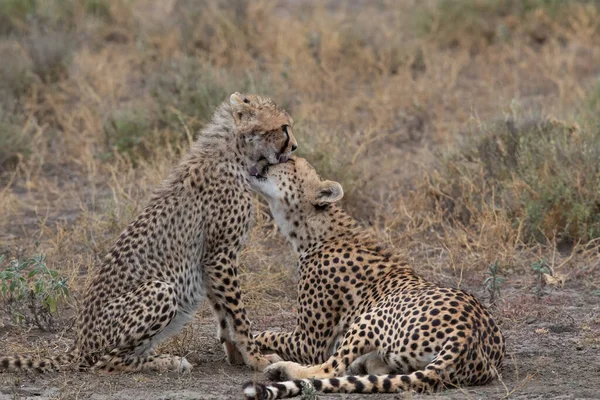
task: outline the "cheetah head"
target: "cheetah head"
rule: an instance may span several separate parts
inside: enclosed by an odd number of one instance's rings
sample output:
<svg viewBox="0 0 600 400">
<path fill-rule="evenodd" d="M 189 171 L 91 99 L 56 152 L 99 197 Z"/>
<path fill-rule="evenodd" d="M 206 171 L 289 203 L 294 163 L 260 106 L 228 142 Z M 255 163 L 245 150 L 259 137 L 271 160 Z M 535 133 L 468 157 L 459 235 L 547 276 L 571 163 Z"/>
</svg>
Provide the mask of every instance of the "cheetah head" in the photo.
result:
<svg viewBox="0 0 600 400">
<path fill-rule="evenodd" d="M 303 158 L 292 156 L 288 162 L 265 167 L 260 175 L 251 177 L 250 186 L 252 190 L 262 195 L 268 202 L 272 213 L 280 229 L 293 243 L 311 238 L 318 234 L 327 219 L 329 219 L 327 211 L 332 204 L 342 199 L 343 195 L 343 188 L 338 182 L 322 179 L 311 165 Z M 297 249 L 301 246 L 297 244 Z"/>
<path fill-rule="evenodd" d="M 236 92 L 231 95 L 229 100 L 230 110 L 238 133 L 242 141 L 244 151 L 249 163 L 251 176 L 258 176 L 265 165 L 274 164 L 287 161 L 292 152 L 297 149 L 297 142 L 293 134 L 293 120 L 288 113 L 277 106 L 271 99 L 253 94 L 243 94 Z"/>
</svg>

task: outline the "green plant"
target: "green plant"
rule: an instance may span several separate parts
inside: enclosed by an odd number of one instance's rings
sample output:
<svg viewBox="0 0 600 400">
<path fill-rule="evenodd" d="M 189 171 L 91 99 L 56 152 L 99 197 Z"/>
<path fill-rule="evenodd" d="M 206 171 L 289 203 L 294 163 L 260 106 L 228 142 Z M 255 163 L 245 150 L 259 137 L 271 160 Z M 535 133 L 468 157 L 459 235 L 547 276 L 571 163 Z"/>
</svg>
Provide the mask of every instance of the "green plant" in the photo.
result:
<svg viewBox="0 0 600 400">
<path fill-rule="evenodd" d="M 551 275 L 552 271 L 543 258 L 540 260 L 532 263 L 531 267 L 535 277 L 535 285 L 533 290 L 538 300 L 544 295 L 544 290 L 546 283 L 544 276 L 546 274 Z"/>
<path fill-rule="evenodd" d="M 526 119 L 510 118 L 505 123 L 478 127 L 471 138 L 455 153 L 448 156 L 442 162 L 442 167 L 431 176 L 435 192 L 445 194 L 434 198 L 436 206 L 443 210 L 449 218 L 465 225 L 477 225 L 489 218 L 505 218 L 515 232 L 520 229 L 524 241 L 545 243 L 549 239 L 565 243 L 585 242 L 600 236 L 600 127 L 591 120 L 583 119 L 581 127 L 577 122 L 569 123 L 553 119 Z"/>
<path fill-rule="evenodd" d="M 110 6 L 110 2 L 105 0 L 85 0 L 83 3 L 84 8 L 87 13 L 96 17 L 102 19 L 106 21 L 110 21 L 113 17 Z"/>
<path fill-rule="evenodd" d="M 593 112 L 597 112 L 600 108 L 600 80 L 598 80 L 588 95 L 587 104 L 589 111 Z"/>
<path fill-rule="evenodd" d="M 36 0 L 0 0 L 0 34 L 8 34 L 19 28 L 25 26 L 27 17 L 35 13 L 37 2 Z"/>
<path fill-rule="evenodd" d="M 258 77 L 248 73 L 233 74 L 205 63 L 199 62 L 196 58 L 184 57 L 164 64 L 151 82 L 151 93 L 158 103 L 158 128 L 166 128 L 180 133 L 180 139 L 186 138 L 181 123 L 188 125 L 191 132 L 195 133 L 211 118 L 216 107 L 232 93 L 237 91 L 270 94 L 270 81 L 265 77 Z M 285 103 L 279 102 L 282 107 L 286 107 Z"/>
<path fill-rule="evenodd" d="M 21 127 L 9 121 L 3 121 L 0 117 L 0 172 L 10 169 L 17 165 L 20 159 L 25 157 L 30 154 L 32 150 L 30 145 L 33 134 L 29 128 Z"/>
<path fill-rule="evenodd" d="M 137 157 L 144 157 L 148 155 L 151 138 L 152 131 L 150 123 L 146 117 L 139 113 L 131 111 L 118 111 L 109 117 L 104 126 L 106 145 L 109 150 L 103 157 L 111 159 L 112 150 L 130 158 L 134 163 Z"/>
<path fill-rule="evenodd" d="M 61 276 L 57 271 L 49 269 L 46 264 L 45 255 L 36 255 L 24 261 L 12 260 L 0 271 L 0 284 L 3 310 L 19 325 L 32 324 L 45 331 L 50 331 L 54 330 L 56 323 L 55 317 L 58 312 L 59 302 L 70 296 L 69 286 L 66 278 Z M 4 265 L 4 256 L 0 256 L 0 265 Z"/>
<path fill-rule="evenodd" d="M 73 51 L 75 47 L 73 37 L 70 33 L 57 29 L 46 29 L 34 25 L 30 30 L 29 34 L 22 40 L 22 45 L 32 62 L 32 71 L 43 81 L 47 83 L 53 83 L 65 78 L 68 74 L 68 66 L 71 61 Z"/>
<path fill-rule="evenodd" d="M 32 63 L 20 46 L 18 40 L 0 40 L 0 57 L 3 61 L 0 64 L 0 107 L 6 109 L 10 100 L 16 100 L 27 92 L 34 80 L 32 68 Z"/>
<path fill-rule="evenodd" d="M 483 281 L 483 285 L 485 289 L 489 295 L 489 302 L 493 305 L 501 296 L 500 287 L 504 282 L 506 278 L 499 276 L 500 269 L 498 261 L 493 262 L 495 263 L 489 265 L 487 273 L 488 277 Z"/>
<path fill-rule="evenodd" d="M 574 0 L 570 1 L 558 0 L 440 0 L 433 3 L 433 7 L 422 6 L 417 8 L 413 20 L 414 28 L 417 34 L 434 36 L 444 44 L 449 45 L 457 45 L 464 41 L 481 40 L 487 44 L 509 39 L 512 35 L 525 33 L 532 39 L 540 43 L 545 41 L 546 37 L 537 27 L 544 23 L 537 12 L 541 12 L 550 19 L 564 28 L 570 28 L 572 22 L 564 16 L 570 15 L 569 10 L 578 7 L 587 7 L 588 12 L 591 8 L 598 10 L 598 2 L 594 0 Z"/>
<path fill-rule="evenodd" d="M 301 400 L 318 400 L 318 393 L 314 386 L 311 382 L 302 382 L 302 391 Z"/>
<path fill-rule="evenodd" d="M 113 17 L 110 6 L 110 1 L 104 0 L 0 0 L 0 35 L 6 35 L 16 33 L 27 32 L 30 28 L 31 22 L 41 23 L 43 26 L 54 29 L 69 30 L 73 28 L 77 23 L 77 18 L 81 16 L 92 16 L 109 22 Z M 80 9 L 83 13 L 79 13 Z"/>
</svg>

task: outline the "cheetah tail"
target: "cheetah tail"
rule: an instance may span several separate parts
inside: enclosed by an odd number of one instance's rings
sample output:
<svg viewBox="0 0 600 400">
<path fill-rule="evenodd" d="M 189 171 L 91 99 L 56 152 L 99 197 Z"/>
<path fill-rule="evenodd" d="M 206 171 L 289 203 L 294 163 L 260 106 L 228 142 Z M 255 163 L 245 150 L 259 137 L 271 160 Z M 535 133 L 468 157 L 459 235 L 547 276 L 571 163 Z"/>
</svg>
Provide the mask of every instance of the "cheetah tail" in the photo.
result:
<svg viewBox="0 0 600 400">
<path fill-rule="evenodd" d="M 337 378 L 321 379 L 305 379 L 288 381 L 266 385 L 250 382 L 244 385 L 244 393 L 246 400 L 266 400 L 286 398 L 302 395 L 303 391 L 310 390 L 311 385 L 315 390 L 327 393 L 339 392 L 348 393 L 393 393 L 401 391 L 413 390 L 429 392 L 438 390 L 441 383 L 439 376 L 433 369 L 420 370 L 410 374 L 402 375 L 391 374 L 378 376 L 374 375 L 362 376 L 345 376 Z"/>
<path fill-rule="evenodd" d="M 71 353 L 63 354 L 39 359 L 28 356 L 16 356 L 0 357 L 0 371 L 10 372 L 27 371 L 35 371 L 42 373 L 50 371 L 57 371 L 63 369 L 68 365 L 73 363 L 78 357 L 75 351 Z"/>
<path fill-rule="evenodd" d="M 297 396 L 312 389 L 328 393 L 336 392 L 353 393 L 393 393 L 412 390 L 420 392 L 435 392 L 451 381 L 447 374 L 461 354 L 465 352 L 473 339 L 463 339 L 446 345 L 432 362 L 423 369 L 407 374 L 347 376 L 325 379 L 303 379 L 286 381 L 268 385 L 258 384 L 251 382 L 245 384 L 243 388 L 246 400 L 266 400 L 286 398 Z"/>
</svg>

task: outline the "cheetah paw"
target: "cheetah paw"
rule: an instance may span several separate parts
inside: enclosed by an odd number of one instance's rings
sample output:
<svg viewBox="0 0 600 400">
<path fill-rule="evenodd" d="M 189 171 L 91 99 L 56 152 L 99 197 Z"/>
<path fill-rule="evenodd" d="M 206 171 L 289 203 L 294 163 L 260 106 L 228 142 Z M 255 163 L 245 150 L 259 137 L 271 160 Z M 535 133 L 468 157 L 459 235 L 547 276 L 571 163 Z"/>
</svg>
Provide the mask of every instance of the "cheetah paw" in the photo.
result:
<svg viewBox="0 0 600 400">
<path fill-rule="evenodd" d="M 297 363 L 286 361 L 281 361 L 273 364 L 267 367 L 263 372 L 268 380 L 277 381 L 284 381 L 288 380 L 295 379 L 293 371 L 301 366 Z"/>
<path fill-rule="evenodd" d="M 175 368 L 174 368 L 177 372 L 182 373 L 190 373 L 193 367 L 191 363 L 189 363 L 185 357 L 175 357 L 174 360 Z"/>
<path fill-rule="evenodd" d="M 272 364 L 270 360 L 268 358 L 264 357 L 259 357 L 261 358 L 258 358 L 250 364 L 256 371 L 263 371 Z"/>
<path fill-rule="evenodd" d="M 271 353 L 273 354 L 266 354 L 264 357 L 272 364 L 279 363 L 277 362 L 282 362 L 283 360 L 280 356 L 275 353 Z"/>
</svg>

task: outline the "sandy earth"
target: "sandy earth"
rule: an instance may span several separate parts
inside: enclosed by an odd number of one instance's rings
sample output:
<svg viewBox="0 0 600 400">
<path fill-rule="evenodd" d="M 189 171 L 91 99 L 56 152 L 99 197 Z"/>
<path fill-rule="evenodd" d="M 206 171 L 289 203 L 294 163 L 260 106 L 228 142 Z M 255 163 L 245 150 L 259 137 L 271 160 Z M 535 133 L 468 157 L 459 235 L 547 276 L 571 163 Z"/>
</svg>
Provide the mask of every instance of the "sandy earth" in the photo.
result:
<svg viewBox="0 0 600 400">
<path fill-rule="evenodd" d="M 507 353 L 501 379 L 485 386 L 449 390 L 433 395 L 394 394 L 382 395 L 319 395 L 320 400 L 349 399 L 513 399 L 600 399 L 600 264 L 600 260 L 586 273 L 567 281 L 563 289 L 549 289 L 546 296 L 536 300 L 529 286 L 531 282 L 520 284 L 523 275 L 508 276 L 502 290 L 501 301 L 493 312 L 506 337 Z M 399 141 L 397 132 L 390 136 L 398 143 L 381 141 L 380 148 L 373 146 L 372 154 L 388 154 L 387 159 L 369 154 L 365 159 L 371 169 L 386 168 L 401 159 L 408 167 L 402 169 L 403 179 L 408 183 L 419 172 L 424 156 L 420 148 L 435 147 L 430 141 L 438 137 L 429 132 L 428 124 L 437 123 L 436 129 L 453 131 L 455 127 L 448 118 L 463 107 L 454 107 L 454 103 L 476 104 L 481 110 L 482 119 L 491 113 L 495 115 L 508 103 L 515 90 L 523 104 L 543 104 L 551 110 L 555 99 L 561 104 L 566 100 L 562 96 L 571 92 L 562 88 L 579 88 L 575 81 L 595 83 L 597 79 L 597 51 L 591 40 L 554 48 L 551 43 L 548 51 L 536 46 L 531 52 L 560 84 L 560 90 L 554 91 L 555 81 L 540 73 L 539 81 L 532 80 L 533 62 L 527 47 L 515 47 L 514 54 L 506 58 L 484 53 L 469 56 L 470 63 L 461 66 L 462 58 L 458 58 L 456 87 L 432 81 L 432 89 L 424 90 L 421 83 L 413 87 L 425 91 L 420 96 L 426 105 L 438 106 L 429 111 L 435 118 L 406 122 L 408 138 L 417 137 L 413 148 L 410 141 Z M 0 373 L 0 400 L 35 399 L 150 400 L 243 399 L 241 385 L 250 380 L 262 381 L 262 375 L 242 366 L 229 366 L 215 336 L 214 322 L 207 312 L 199 314 L 192 329 L 194 344 L 182 346 L 182 352 L 195 367 L 187 375 L 146 373 L 118 375 L 99 375 L 75 372 L 67 372 L 42 375 Z M 50 164 L 46 173 L 57 180 L 56 193 L 43 193 L 44 198 L 34 202 L 26 199 L 30 189 L 17 182 L 11 187 L 19 202 L 30 201 L 19 216 L 19 224 L 9 224 L 0 234 L 5 243 L 15 243 L 26 236 L 25 232 L 38 234 L 41 219 L 47 227 L 73 225 L 81 214 L 78 201 L 103 198 L 99 188 L 85 193 L 84 179 L 79 179 L 67 163 Z M 53 348 L 63 350 L 68 348 L 74 329 L 54 334 L 45 334 L 34 330 L 23 332 L 11 327 L 3 327 L 0 318 L 0 355 L 18 349 L 33 352 Z M 293 326 L 294 314 L 282 312 L 262 320 L 254 319 L 257 329 Z M 482 298 L 483 271 L 465 271 L 465 289 Z M 65 193 L 72 193 L 76 201 L 72 209 L 57 210 L 49 215 L 44 214 L 49 202 L 53 208 L 61 207 L 52 196 L 61 197 Z M 383 174 L 372 186 L 374 195 L 382 188 L 387 188 L 388 175 Z M 453 96 L 442 93 L 445 101 L 436 102 L 427 99 L 439 97 L 436 90 L 449 88 L 460 94 Z M 487 102 L 477 103 L 488 91 L 488 85 L 498 91 Z M 563 66 L 559 62 L 580 67 L 577 74 L 562 72 Z M 442 66 L 454 64 L 452 52 L 441 58 Z M 437 282 L 455 282 L 455 277 L 436 277 Z M 439 70 L 440 82 L 447 81 L 445 67 Z M 469 115 L 459 113 L 455 118 L 462 123 Z M 80 256 L 80 249 L 75 247 L 72 256 Z M 109 190 L 105 197 L 112 199 L 115 194 Z M 543 57 L 560 60 L 551 64 Z M 585 284 L 584 280 L 596 282 L 595 286 Z M 498 46 L 496 51 L 506 51 L 504 47 Z M 500 67 L 492 68 L 497 59 Z M 94 209 L 91 203 L 84 208 Z M 81 264 L 92 262 L 86 258 Z M 495 73 L 499 79 L 490 79 Z"/>
<path fill-rule="evenodd" d="M 499 399 L 503 398 L 526 399 L 600 399 L 600 347 L 596 339 L 600 326 L 600 297 L 576 287 L 549 294 L 536 303 L 529 295 L 522 295 L 523 291 L 512 289 L 506 293 L 503 305 L 503 331 L 507 339 L 507 356 L 502 373 L 502 380 L 485 386 L 448 390 L 436 395 L 412 395 L 412 398 L 442 399 Z M 152 373 L 104 376 L 81 373 L 60 373 L 45 375 L 29 374 L 25 375 L 7 374 L 0 375 L 0 400 L 27 399 L 109 399 L 142 400 L 241 399 L 241 385 L 252 379 L 261 380 L 261 374 L 253 372 L 244 367 L 230 366 L 223 360 L 223 354 L 212 334 L 213 328 L 210 318 L 197 321 L 194 332 L 202 337 L 202 344 L 196 354 L 187 356 L 196 365 L 190 375 L 161 375 Z M 366 395 L 319 395 L 321 400 L 366 398 Z M 410 394 L 368 395 L 373 400 L 411 398 Z M 11 340 L 5 332 L 0 340 Z M 532 312 L 522 314 L 524 308 Z M 525 315 L 513 319 L 512 315 Z"/>
</svg>

